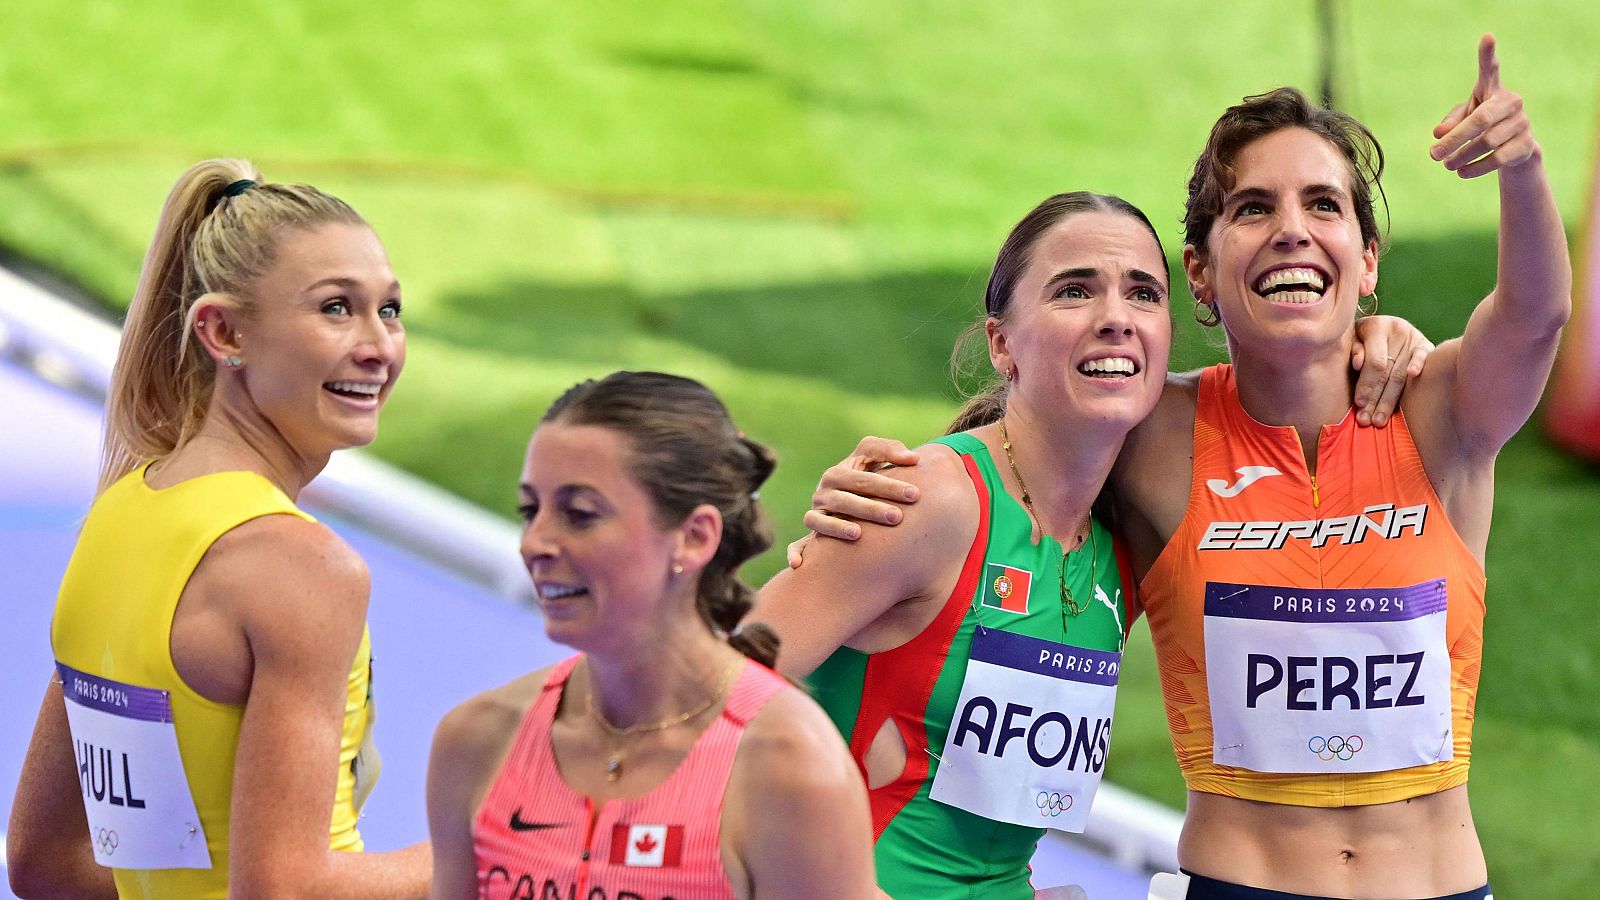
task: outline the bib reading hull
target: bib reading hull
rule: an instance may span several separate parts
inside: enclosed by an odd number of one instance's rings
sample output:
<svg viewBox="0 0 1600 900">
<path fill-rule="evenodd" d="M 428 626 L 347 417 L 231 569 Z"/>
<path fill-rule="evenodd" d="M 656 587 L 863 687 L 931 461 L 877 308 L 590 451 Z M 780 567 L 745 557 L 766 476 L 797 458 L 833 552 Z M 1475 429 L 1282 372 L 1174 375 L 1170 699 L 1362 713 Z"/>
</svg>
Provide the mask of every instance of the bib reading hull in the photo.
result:
<svg viewBox="0 0 1600 900">
<path fill-rule="evenodd" d="M 129 869 L 211 869 L 206 838 L 184 770 L 167 692 L 95 677 L 58 663 L 95 859 L 102 866 Z"/>
</svg>

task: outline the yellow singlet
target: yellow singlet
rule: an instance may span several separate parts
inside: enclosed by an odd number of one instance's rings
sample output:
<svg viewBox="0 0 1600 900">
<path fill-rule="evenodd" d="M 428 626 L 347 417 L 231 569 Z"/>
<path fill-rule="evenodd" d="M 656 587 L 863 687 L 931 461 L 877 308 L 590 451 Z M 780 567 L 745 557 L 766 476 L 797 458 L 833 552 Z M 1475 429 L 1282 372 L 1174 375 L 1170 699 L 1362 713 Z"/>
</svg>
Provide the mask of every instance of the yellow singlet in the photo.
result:
<svg viewBox="0 0 1600 900">
<path fill-rule="evenodd" d="M 184 774 L 207 840 L 211 869 L 113 869 L 120 898 L 223 898 L 227 897 L 231 792 L 237 743 L 245 706 L 218 703 L 201 696 L 181 679 L 170 656 L 170 628 L 180 595 L 203 555 L 220 536 L 245 522 L 266 515 L 291 515 L 312 521 L 272 484 L 254 473 L 226 472 L 199 477 L 159 491 L 148 487 L 143 466 L 110 486 L 92 506 L 64 577 L 52 623 L 52 643 L 56 660 L 82 673 L 168 693 Z M 369 634 L 365 630 L 349 673 L 336 796 L 330 828 L 331 849 L 361 851 L 357 820 L 360 805 L 378 772 L 369 744 L 372 719 Z"/>
</svg>

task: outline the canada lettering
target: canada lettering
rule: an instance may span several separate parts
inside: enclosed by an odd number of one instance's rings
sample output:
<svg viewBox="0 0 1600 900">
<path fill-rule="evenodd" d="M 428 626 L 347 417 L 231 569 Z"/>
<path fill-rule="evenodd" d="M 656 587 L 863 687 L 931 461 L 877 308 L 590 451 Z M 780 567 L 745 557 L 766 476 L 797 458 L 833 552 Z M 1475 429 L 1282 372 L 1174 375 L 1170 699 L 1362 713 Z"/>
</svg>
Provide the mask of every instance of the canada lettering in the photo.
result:
<svg viewBox="0 0 1600 900">
<path fill-rule="evenodd" d="M 1246 707 L 1254 710 L 1265 696 L 1268 700 L 1281 686 L 1285 710 L 1332 711 L 1341 699 L 1349 710 L 1421 706 L 1426 698 L 1414 690 L 1425 652 L 1368 655 L 1360 660 L 1341 656 L 1288 656 L 1282 659 L 1267 654 L 1251 653 L 1247 656 Z"/>
<path fill-rule="evenodd" d="M 500 897 L 500 893 L 493 893 L 496 882 L 503 882 L 508 893 L 504 894 L 505 900 L 580 900 L 576 883 L 569 881 L 564 892 L 556 879 L 550 878 L 539 879 L 530 873 L 521 873 L 514 879 L 506 868 L 496 865 L 481 873 L 480 880 L 483 896 Z M 581 900 L 675 900 L 671 895 L 647 895 L 623 889 L 610 895 L 603 886 L 593 886 L 582 896 Z"/>
<path fill-rule="evenodd" d="M 1002 713 L 994 699 L 979 695 L 971 698 L 962 710 L 957 722 L 954 746 L 962 747 L 969 736 L 975 740 L 980 754 L 1003 758 L 1009 746 L 1019 740 L 1033 762 L 1041 768 L 1052 768 L 1065 760 L 1068 769 L 1099 773 L 1103 768 L 1108 750 L 1111 727 L 1111 718 L 1070 717 L 1052 709 L 1034 718 L 1034 709 L 1029 706 L 1007 702 Z M 1060 748 L 1052 751 L 1046 749 L 1055 745 L 1053 739 L 1058 732 L 1060 736 Z"/>
<path fill-rule="evenodd" d="M 83 741 L 74 741 L 79 774 L 85 798 L 118 806 L 141 809 L 146 807 L 145 801 L 135 796 L 131 776 L 131 766 L 128 754 L 103 747 L 98 747 Z M 118 793 L 118 773 L 120 769 L 121 794 Z"/>
</svg>

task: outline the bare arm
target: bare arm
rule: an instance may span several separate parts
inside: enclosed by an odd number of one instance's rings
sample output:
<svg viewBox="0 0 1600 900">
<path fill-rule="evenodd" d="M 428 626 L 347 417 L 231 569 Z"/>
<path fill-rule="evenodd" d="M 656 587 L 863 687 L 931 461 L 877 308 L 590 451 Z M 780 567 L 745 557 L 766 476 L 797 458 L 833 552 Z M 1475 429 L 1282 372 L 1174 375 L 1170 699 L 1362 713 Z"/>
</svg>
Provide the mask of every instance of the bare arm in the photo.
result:
<svg viewBox="0 0 1600 900">
<path fill-rule="evenodd" d="M 473 900 L 479 896 L 472 828 L 491 783 L 502 765 L 528 707 L 551 671 L 547 668 L 465 702 L 446 715 L 436 731 L 429 760 L 427 784 L 427 807 L 433 854 L 433 873 L 430 897 L 434 900 Z"/>
<path fill-rule="evenodd" d="M 960 459 L 942 448 L 925 450 L 920 466 L 899 472 L 923 494 L 917 512 L 898 528 L 867 528 L 856 542 L 819 541 L 807 552 L 805 566 L 781 572 L 763 587 L 751 620 L 769 623 L 780 636 L 779 670 L 791 678 L 804 678 L 839 647 L 848 645 L 869 652 L 897 646 L 920 631 L 928 619 L 920 610 L 895 609 L 903 603 L 939 597 L 951 585 L 976 528 L 976 499 Z"/>
<path fill-rule="evenodd" d="M 821 710 L 798 691 L 787 691 L 774 698 L 751 723 L 741 741 L 725 799 L 723 825 L 724 854 L 734 856 L 733 872 L 743 870 L 746 900 L 806 900 L 823 897 L 857 900 L 884 896 L 875 886 L 870 813 L 864 784 L 841 739 Z"/>
<path fill-rule="evenodd" d="M 1542 151 L 1532 135 L 1521 97 L 1501 86 L 1493 36 L 1485 36 L 1479 44 L 1479 73 L 1471 98 L 1456 108 L 1436 127 L 1432 155 L 1465 179 L 1498 172 L 1500 203 L 1497 282 L 1493 291 L 1475 308 L 1460 342 L 1448 342 L 1440 350 L 1446 364 L 1447 409 L 1453 411 L 1454 432 L 1467 458 L 1492 457 L 1530 416 L 1544 390 L 1555 357 L 1560 331 L 1571 313 L 1571 273 L 1566 237 L 1542 161 Z"/>
<path fill-rule="evenodd" d="M 61 685 L 53 675 L 47 687 L 19 780 L 6 836 L 6 861 L 11 890 L 20 898 L 117 898 L 111 870 L 98 865 L 94 859 Z"/>
<path fill-rule="evenodd" d="M 427 844 L 383 854 L 334 852 L 328 844 L 348 672 L 361 637 L 367 605 L 368 575 L 358 556 L 324 526 L 285 516 L 270 516 L 240 527 L 250 529 L 221 560 L 227 567 L 211 584 L 224 591 L 248 641 L 254 665 L 236 752 L 230 843 L 230 896 L 298 898 L 420 898 L 426 895 L 431 861 Z"/>
</svg>

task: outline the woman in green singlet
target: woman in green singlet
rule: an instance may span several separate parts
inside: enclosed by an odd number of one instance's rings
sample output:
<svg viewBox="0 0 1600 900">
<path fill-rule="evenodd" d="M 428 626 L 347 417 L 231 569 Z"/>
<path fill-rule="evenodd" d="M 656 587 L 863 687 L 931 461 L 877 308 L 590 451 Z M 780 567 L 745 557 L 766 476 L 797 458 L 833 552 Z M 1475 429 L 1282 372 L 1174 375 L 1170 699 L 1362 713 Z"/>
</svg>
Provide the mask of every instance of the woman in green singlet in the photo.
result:
<svg viewBox="0 0 1600 900">
<path fill-rule="evenodd" d="M 970 430 L 959 420 L 950 435 L 921 448 L 922 464 L 901 474 L 922 492 L 917 517 L 896 529 L 868 529 L 857 543 L 817 542 L 801 568 L 780 573 L 763 589 L 755 617 L 776 628 L 785 643 L 779 671 L 810 680 L 866 775 L 871 796 L 879 883 L 891 896 L 937 899 L 958 897 L 1033 898 L 1027 865 L 1046 826 L 1080 831 L 1105 762 L 1120 652 L 1128 618 L 1113 541 L 1090 510 L 1129 430 L 1151 412 L 1165 381 L 1170 339 L 1167 264 L 1158 237 L 1142 212 L 1119 198 L 1079 192 L 1050 197 L 1027 215 L 1004 241 L 987 288 L 984 330 L 990 361 L 1005 380 L 1002 417 Z"/>
</svg>

